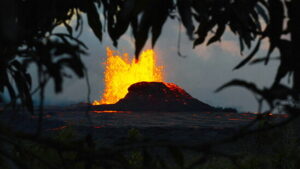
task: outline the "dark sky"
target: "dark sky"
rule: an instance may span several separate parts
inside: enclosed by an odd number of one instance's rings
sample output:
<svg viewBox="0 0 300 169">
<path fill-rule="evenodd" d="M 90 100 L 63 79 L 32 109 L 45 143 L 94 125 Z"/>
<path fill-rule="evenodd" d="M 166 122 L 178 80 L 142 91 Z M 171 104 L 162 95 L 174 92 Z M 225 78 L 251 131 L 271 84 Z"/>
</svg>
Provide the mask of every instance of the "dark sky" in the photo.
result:
<svg viewBox="0 0 300 169">
<path fill-rule="evenodd" d="M 227 31 L 224 35 L 221 43 L 218 42 L 209 46 L 204 45 L 192 48 L 193 44 L 187 37 L 183 28 L 181 34 L 181 53 L 187 57 L 184 58 L 177 55 L 178 25 L 178 21 L 169 20 L 164 26 L 162 34 L 155 47 L 157 53 L 159 58 L 159 65 L 165 66 L 165 73 L 166 81 L 175 83 L 183 88 L 194 97 L 213 106 L 232 107 L 238 108 L 241 111 L 257 111 L 257 103 L 254 96 L 247 90 L 237 87 L 229 88 L 219 93 L 214 93 L 214 90 L 223 84 L 235 78 L 243 79 L 249 81 L 254 81 L 261 87 L 266 86 L 270 86 L 275 75 L 278 64 L 276 61 L 272 61 L 267 67 L 261 64 L 243 67 L 241 70 L 232 71 L 233 67 L 239 63 L 250 51 L 245 51 L 243 56 L 240 55 L 239 46 L 238 42 L 234 35 Z M 83 34 L 81 35 L 81 39 L 89 48 L 89 55 L 82 57 L 87 68 L 91 85 L 91 100 L 99 99 L 104 87 L 103 80 L 103 63 L 106 57 L 105 47 L 110 47 L 114 49 L 111 41 L 106 32 L 102 44 L 97 40 L 91 30 L 85 25 Z M 50 105 L 63 104 L 75 104 L 79 102 L 86 102 L 87 94 L 87 87 L 85 79 L 79 79 L 74 77 L 73 79 L 64 81 L 64 92 L 60 94 L 54 94 L 53 85 L 51 82 L 47 87 L 46 97 L 46 103 Z M 118 50 L 121 52 L 126 52 L 133 56 L 134 50 L 134 41 L 129 30 L 120 40 Z M 266 55 L 268 43 L 264 42 L 258 55 L 261 57 Z M 55 31 L 61 32 L 66 30 L 62 26 Z M 144 49 L 150 48 L 149 42 Z"/>
</svg>

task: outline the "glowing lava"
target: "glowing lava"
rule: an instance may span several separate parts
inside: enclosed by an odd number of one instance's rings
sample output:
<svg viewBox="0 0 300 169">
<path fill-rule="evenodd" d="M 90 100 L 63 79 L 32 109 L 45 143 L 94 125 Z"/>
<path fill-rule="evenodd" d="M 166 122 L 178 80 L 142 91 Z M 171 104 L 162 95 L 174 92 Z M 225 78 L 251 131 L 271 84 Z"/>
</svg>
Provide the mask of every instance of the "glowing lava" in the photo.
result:
<svg viewBox="0 0 300 169">
<path fill-rule="evenodd" d="M 123 54 L 123 56 L 118 55 L 118 52 L 112 50 L 107 47 L 107 59 L 104 64 L 105 64 L 104 80 L 105 84 L 105 89 L 100 101 L 94 101 L 92 105 L 109 104 L 113 104 L 117 102 L 122 98 L 128 93 L 128 87 L 135 83 L 143 81 L 148 82 L 163 82 L 163 66 L 156 66 L 156 56 L 155 51 L 151 49 L 143 51 L 140 56 L 138 60 L 134 59 L 130 60 L 129 55 L 126 53 Z"/>
</svg>

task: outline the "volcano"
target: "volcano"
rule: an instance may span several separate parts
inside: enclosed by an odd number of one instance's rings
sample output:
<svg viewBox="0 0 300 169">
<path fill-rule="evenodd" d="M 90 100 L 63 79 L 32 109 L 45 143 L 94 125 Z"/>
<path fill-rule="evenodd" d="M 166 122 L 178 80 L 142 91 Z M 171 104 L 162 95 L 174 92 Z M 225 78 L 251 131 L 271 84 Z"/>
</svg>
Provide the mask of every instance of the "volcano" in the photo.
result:
<svg viewBox="0 0 300 169">
<path fill-rule="evenodd" d="M 173 83 L 159 82 L 139 82 L 133 84 L 128 88 L 128 92 L 124 98 L 120 99 L 117 103 L 113 104 L 105 104 L 94 106 L 95 109 L 100 110 L 105 110 L 128 111 L 214 111 L 217 109 L 207 104 L 202 102 L 188 94 L 185 90 Z"/>
<path fill-rule="evenodd" d="M 157 54 L 153 49 L 149 49 L 142 52 L 138 59 L 135 58 L 131 59 L 128 53 L 122 53 L 107 48 L 107 57 L 104 63 L 105 67 L 104 76 L 104 90 L 102 95 L 99 100 L 95 100 L 92 104 L 92 109 L 101 111 L 105 110 L 120 111 L 223 111 L 226 109 L 213 107 L 194 98 L 183 89 L 173 83 L 166 83 L 164 76 L 164 66 L 159 66 L 157 63 Z M 225 111 L 232 111 L 231 108 Z"/>
</svg>

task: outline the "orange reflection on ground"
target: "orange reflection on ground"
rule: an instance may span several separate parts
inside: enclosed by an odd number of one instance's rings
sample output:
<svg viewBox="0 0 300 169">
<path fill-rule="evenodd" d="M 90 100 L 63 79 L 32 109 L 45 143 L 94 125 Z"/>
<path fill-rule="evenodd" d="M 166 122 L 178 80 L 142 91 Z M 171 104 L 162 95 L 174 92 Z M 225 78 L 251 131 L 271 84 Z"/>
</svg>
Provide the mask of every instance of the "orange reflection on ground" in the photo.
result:
<svg viewBox="0 0 300 169">
<path fill-rule="evenodd" d="M 106 110 L 104 111 L 92 111 L 93 113 L 102 114 L 118 114 L 123 113 L 130 114 L 133 112 L 127 111 L 118 111 L 110 110 Z"/>
<path fill-rule="evenodd" d="M 93 128 L 97 129 L 107 127 L 105 125 L 102 125 L 98 126 L 93 126 Z"/>
<path fill-rule="evenodd" d="M 234 118 L 229 118 L 228 120 L 234 121 L 238 121 L 242 119 Z"/>
<path fill-rule="evenodd" d="M 60 127 L 48 129 L 54 131 L 58 131 L 63 129 L 67 127 L 68 126 L 60 126 Z"/>
</svg>

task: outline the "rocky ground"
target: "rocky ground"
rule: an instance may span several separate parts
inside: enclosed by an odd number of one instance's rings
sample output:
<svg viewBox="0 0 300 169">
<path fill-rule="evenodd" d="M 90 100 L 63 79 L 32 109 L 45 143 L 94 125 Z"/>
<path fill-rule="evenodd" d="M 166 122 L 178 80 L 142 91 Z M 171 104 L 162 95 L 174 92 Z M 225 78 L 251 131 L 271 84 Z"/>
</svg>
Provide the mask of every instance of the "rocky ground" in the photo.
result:
<svg viewBox="0 0 300 169">
<path fill-rule="evenodd" d="M 66 128 L 71 128 L 79 135 L 83 136 L 90 133 L 97 139 L 99 139 L 105 144 L 109 144 L 121 140 L 127 136 L 130 129 L 138 129 L 143 137 L 155 140 L 169 140 L 180 143 L 196 143 L 223 138 L 234 134 L 241 126 L 245 126 L 250 122 L 255 119 L 256 115 L 249 113 L 212 112 L 143 112 L 121 111 L 84 111 L 80 108 L 79 112 L 76 108 L 72 107 L 46 107 L 43 122 L 43 130 L 45 135 L 61 131 Z M 27 113 L 14 113 L 10 112 L 2 113 L 0 118 L 2 122 L 18 130 L 26 132 L 34 132 L 37 126 L 38 116 Z M 284 118 L 284 116 L 280 116 L 280 120 Z"/>
</svg>

